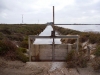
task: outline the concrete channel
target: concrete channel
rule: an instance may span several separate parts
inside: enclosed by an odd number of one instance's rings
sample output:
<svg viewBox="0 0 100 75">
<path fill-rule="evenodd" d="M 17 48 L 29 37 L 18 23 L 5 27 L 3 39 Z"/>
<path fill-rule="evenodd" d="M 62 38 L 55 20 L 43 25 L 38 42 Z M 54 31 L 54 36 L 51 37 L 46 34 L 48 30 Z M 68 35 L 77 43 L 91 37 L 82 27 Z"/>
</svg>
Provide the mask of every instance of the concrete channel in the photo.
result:
<svg viewBox="0 0 100 75">
<path fill-rule="evenodd" d="M 53 39 L 49 38 L 49 39 L 42 38 L 44 39 L 38 38 L 36 38 L 34 42 L 30 44 L 30 50 L 31 62 L 26 62 L 29 64 L 36 65 L 41 67 L 46 66 L 44 67 L 48 66 L 49 70 L 52 71 L 58 68 L 65 67 L 66 67 L 66 62 L 65 64 L 64 60 L 66 60 L 67 53 L 74 48 L 72 46 L 71 44 L 61 44 L 60 38 L 55 39 L 55 46 L 54 44 L 55 49 L 55 53 L 54 56 L 55 54 L 54 58 L 55 56 L 55 61 L 52 61 L 53 56 L 52 55 L 52 43 Z M 53 30 L 51 26 L 50 25 L 46 27 L 43 32 L 40 33 L 39 36 L 50 36 L 51 35 L 51 31 Z M 59 35 L 56 31 L 56 36 L 60 36 Z M 49 61 L 47 62 L 43 62 L 44 61 Z M 63 61 L 63 62 L 59 62 L 59 61 Z M 38 62 L 41 61 L 42 61 L 42 62 Z"/>
</svg>

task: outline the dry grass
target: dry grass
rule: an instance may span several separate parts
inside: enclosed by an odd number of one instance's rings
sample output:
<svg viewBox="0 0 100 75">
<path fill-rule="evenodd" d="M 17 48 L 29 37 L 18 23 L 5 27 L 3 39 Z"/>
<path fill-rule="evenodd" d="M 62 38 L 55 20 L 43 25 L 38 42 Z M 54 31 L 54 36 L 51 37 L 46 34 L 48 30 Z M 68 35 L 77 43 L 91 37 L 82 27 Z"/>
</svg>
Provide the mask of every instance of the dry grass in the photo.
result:
<svg viewBox="0 0 100 75">
<path fill-rule="evenodd" d="M 67 66 L 68 68 L 77 67 L 81 67 L 82 68 L 87 67 L 87 63 L 89 59 L 88 58 L 86 55 L 85 57 L 83 52 L 80 52 L 79 54 L 74 51 L 76 50 L 73 50 L 69 52 L 66 59 L 67 61 Z"/>
<path fill-rule="evenodd" d="M 100 72 L 100 57 L 95 57 L 92 62 L 92 66 L 93 68 L 96 72 Z"/>
</svg>

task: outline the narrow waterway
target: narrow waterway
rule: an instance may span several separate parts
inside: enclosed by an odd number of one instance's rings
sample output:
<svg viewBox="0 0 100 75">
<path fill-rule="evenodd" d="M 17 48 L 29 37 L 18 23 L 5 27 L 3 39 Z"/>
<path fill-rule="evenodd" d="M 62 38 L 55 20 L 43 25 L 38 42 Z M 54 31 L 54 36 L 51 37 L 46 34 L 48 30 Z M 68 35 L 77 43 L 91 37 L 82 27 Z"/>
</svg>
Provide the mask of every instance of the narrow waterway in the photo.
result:
<svg viewBox="0 0 100 75">
<path fill-rule="evenodd" d="M 53 40 L 52 38 L 48 39 L 47 38 L 43 38 L 37 39 L 36 37 L 36 41 L 35 39 L 34 44 L 52 44 Z M 51 35 L 51 31 L 53 31 L 53 29 L 51 25 L 49 25 L 44 29 L 45 30 L 38 35 L 41 36 L 50 36 Z M 60 39 L 55 39 L 55 44 L 61 44 L 61 43 Z M 59 35 L 58 32 L 55 32 L 55 35 Z"/>
<path fill-rule="evenodd" d="M 65 66 L 64 62 L 52 62 L 48 64 L 51 64 L 49 71 L 53 71 L 57 69 L 58 68 L 66 67 Z M 39 39 L 36 39 L 34 42 L 34 44 L 52 44 L 53 40 L 54 39 L 44 39 L 46 38 L 42 39 L 43 38 Z M 53 31 L 53 30 L 52 26 L 48 25 L 44 30 L 44 31 L 39 34 L 39 36 L 50 36 L 51 35 L 51 31 Z M 60 39 L 55 39 L 55 44 L 61 44 L 61 43 Z M 56 37 L 58 34 L 59 36 L 58 32 L 55 32 Z"/>
</svg>

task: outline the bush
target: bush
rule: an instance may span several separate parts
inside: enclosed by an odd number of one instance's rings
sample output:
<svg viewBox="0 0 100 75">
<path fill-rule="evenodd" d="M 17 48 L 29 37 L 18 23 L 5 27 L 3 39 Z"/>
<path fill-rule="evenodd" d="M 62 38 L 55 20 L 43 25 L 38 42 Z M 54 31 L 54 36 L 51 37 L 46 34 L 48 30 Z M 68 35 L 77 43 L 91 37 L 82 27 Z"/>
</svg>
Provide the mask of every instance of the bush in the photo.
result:
<svg viewBox="0 0 100 75">
<path fill-rule="evenodd" d="M 17 59 L 22 61 L 23 62 L 27 62 L 28 61 L 28 57 L 25 56 L 21 49 L 22 48 L 18 48 L 16 51 L 17 57 Z"/>
<path fill-rule="evenodd" d="M 75 66 L 73 60 L 74 60 L 75 52 L 74 50 L 71 50 L 67 55 L 66 59 L 67 63 L 67 67 L 70 68 L 76 67 Z"/>
<path fill-rule="evenodd" d="M 26 53 L 27 52 L 26 48 L 19 47 L 19 49 L 21 52 Z"/>
<path fill-rule="evenodd" d="M 25 48 L 18 48 L 9 40 L 2 40 L 4 41 L 0 41 L 0 55 L 4 57 L 4 58 L 8 60 L 8 59 L 13 60 L 17 59 L 22 61 L 23 62 L 29 61 L 28 60 L 28 58 L 23 54 L 27 51 L 26 50 Z"/>
<path fill-rule="evenodd" d="M 0 33 L 0 39 L 1 41 L 4 37 L 3 33 L 1 31 Z"/>
<path fill-rule="evenodd" d="M 7 35 L 7 39 L 8 38 L 11 40 L 22 41 L 23 41 L 23 38 L 21 34 L 15 34 L 13 35 Z"/>
<path fill-rule="evenodd" d="M 100 56 L 100 47 L 99 45 L 96 49 L 95 55 L 98 56 Z"/>
<path fill-rule="evenodd" d="M 78 66 L 82 68 L 87 67 L 87 65 L 89 58 L 85 56 L 80 54 L 76 59 L 76 62 L 77 66 Z"/>
<path fill-rule="evenodd" d="M 5 55 L 8 51 L 11 52 L 15 52 L 16 48 L 17 49 L 16 45 L 15 45 L 9 40 L 4 40 L 0 41 L 0 55 Z"/>
<path fill-rule="evenodd" d="M 66 62 L 67 60 L 67 67 L 72 68 L 73 67 L 77 67 L 77 66 L 82 68 L 87 67 L 88 58 L 84 56 L 85 55 L 80 52 L 80 54 L 75 53 L 75 50 L 71 50 L 67 55 Z"/>
<path fill-rule="evenodd" d="M 93 61 L 92 62 L 92 66 L 95 71 L 100 72 L 100 57 L 95 57 Z"/>
<path fill-rule="evenodd" d="M 35 24 L 22 24 L 24 25 L 20 24 L 13 24 L 15 25 L 9 24 L 0 24 L 0 38 L 1 40 L 5 37 L 11 40 L 21 41 L 26 40 L 24 38 L 29 36 L 27 35 L 36 35 L 40 33 L 45 29 L 46 25 L 44 24 L 45 25 Z"/>
<path fill-rule="evenodd" d="M 66 59 L 67 61 L 71 61 L 75 58 L 73 58 L 75 54 L 74 55 L 75 51 L 73 50 L 71 50 L 67 55 Z"/>
<path fill-rule="evenodd" d="M 27 48 L 28 48 L 28 41 L 22 41 L 20 45 L 20 47 Z"/>
</svg>

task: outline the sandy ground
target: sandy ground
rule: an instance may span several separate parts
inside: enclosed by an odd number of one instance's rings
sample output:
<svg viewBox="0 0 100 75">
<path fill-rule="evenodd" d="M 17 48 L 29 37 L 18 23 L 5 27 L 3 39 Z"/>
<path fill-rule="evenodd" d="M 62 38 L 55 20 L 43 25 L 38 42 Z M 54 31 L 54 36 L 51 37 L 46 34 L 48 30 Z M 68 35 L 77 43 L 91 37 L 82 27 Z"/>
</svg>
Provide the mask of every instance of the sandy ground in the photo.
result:
<svg viewBox="0 0 100 75">
<path fill-rule="evenodd" d="M 19 61 L 8 61 L 0 60 L 0 75 L 100 75 L 100 73 L 98 73 L 94 72 L 92 68 L 91 67 L 83 68 L 78 68 L 79 72 L 79 74 L 76 69 L 72 68 L 68 69 L 67 67 L 66 69 L 66 63 L 64 62 L 31 62 L 23 63 Z"/>
</svg>

